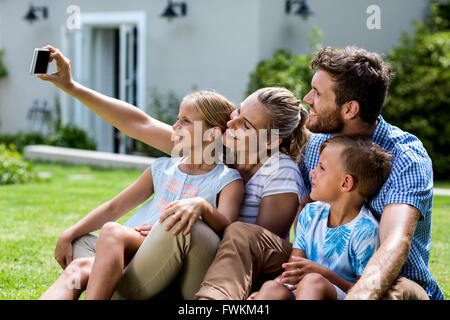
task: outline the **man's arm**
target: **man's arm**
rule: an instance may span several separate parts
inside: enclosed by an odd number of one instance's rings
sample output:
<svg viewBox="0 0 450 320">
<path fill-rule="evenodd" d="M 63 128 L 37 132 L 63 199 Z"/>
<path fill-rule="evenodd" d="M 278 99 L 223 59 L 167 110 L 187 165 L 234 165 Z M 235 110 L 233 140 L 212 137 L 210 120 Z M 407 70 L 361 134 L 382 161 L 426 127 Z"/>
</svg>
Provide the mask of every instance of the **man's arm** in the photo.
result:
<svg viewBox="0 0 450 320">
<path fill-rule="evenodd" d="M 420 216 L 420 211 L 416 208 L 407 204 L 390 204 L 385 207 L 381 219 L 379 228 L 380 242 L 380 247 L 369 261 L 362 276 L 348 293 L 346 299 L 350 300 L 355 299 L 370 300 L 375 299 L 379 299 L 386 293 L 398 276 L 404 263 L 407 259 L 415 229 Z"/>
</svg>

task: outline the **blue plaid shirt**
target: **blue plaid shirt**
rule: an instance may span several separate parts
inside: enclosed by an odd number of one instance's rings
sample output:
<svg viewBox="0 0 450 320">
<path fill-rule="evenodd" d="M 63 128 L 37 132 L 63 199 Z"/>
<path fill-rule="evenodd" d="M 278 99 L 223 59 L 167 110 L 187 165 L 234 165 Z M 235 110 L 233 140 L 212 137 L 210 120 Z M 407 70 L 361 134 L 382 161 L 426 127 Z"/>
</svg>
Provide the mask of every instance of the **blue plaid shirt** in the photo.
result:
<svg viewBox="0 0 450 320">
<path fill-rule="evenodd" d="M 386 205 L 398 203 L 411 205 L 420 210 L 421 214 L 413 237 L 409 255 L 399 275 L 414 281 L 423 287 L 431 299 L 444 299 L 443 295 L 436 281 L 432 276 L 429 270 L 429 259 L 431 240 L 432 203 L 433 193 L 433 181 L 432 162 L 422 144 L 418 138 L 387 123 L 380 115 L 379 122 L 371 138 L 376 143 L 393 154 L 392 172 L 378 194 L 367 205 L 376 219 L 380 220 L 383 210 Z M 315 168 L 319 159 L 319 148 L 322 143 L 332 135 L 318 134 L 313 134 L 304 149 L 304 157 L 300 165 L 305 187 L 305 192 L 308 197 L 311 190 L 311 179 L 308 173 Z"/>
</svg>

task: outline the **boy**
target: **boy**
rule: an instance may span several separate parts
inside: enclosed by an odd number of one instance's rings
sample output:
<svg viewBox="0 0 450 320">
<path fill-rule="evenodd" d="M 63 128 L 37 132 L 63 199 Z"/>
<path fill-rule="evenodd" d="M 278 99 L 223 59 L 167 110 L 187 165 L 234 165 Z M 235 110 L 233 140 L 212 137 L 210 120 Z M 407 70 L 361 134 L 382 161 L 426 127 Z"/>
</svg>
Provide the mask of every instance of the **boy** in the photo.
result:
<svg viewBox="0 0 450 320">
<path fill-rule="evenodd" d="M 364 204 L 379 191 L 389 175 L 391 167 L 391 155 L 366 138 L 337 136 L 327 140 L 321 145 L 318 165 L 310 174 L 312 181 L 311 199 L 317 201 L 306 205 L 299 216 L 293 248 L 288 262 L 281 266 L 286 270 L 274 280 L 264 283 L 260 291 L 251 295 L 250 299 L 295 299 L 299 300 L 310 299 L 344 299 L 347 292 L 359 278 L 369 260 L 378 247 L 378 223 Z"/>
</svg>

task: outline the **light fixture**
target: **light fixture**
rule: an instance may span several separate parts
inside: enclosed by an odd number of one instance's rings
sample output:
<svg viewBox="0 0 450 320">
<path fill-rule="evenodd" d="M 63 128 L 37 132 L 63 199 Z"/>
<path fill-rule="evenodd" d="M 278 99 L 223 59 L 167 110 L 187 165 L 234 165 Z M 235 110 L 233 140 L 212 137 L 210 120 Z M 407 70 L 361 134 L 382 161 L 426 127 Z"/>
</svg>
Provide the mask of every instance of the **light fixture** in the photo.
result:
<svg viewBox="0 0 450 320">
<path fill-rule="evenodd" d="M 31 25 L 34 21 L 39 19 L 39 18 L 36 14 L 36 12 L 41 11 L 43 20 L 48 18 L 48 8 L 44 6 L 40 7 L 33 6 L 31 3 L 29 9 L 24 19 L 30 22 Z"/>
<path fill-rule="evenodd" d="M 298 10 L 294 13 L 300 15 L 301 17 L 305 19 L 313 14 L 305 0 L 286 0 L 285 7 L 286 14 L 290 14 L 291 13 L 293 4 L 297 4 L 299 5 Z"/>
<path fill-rule="evenodd" d="M 187 12 L 187 6 L 185 2 L 173 2 L 170 0 L 168 0 L 168 3 L 166 8 L 162 14 L 161 16 L 170 20 L 170 19 L 175 18 L 179 16 L 186 16 Z M 178 10 L 176 12 L 175 8 L 176 9 Z"/>
</svg>

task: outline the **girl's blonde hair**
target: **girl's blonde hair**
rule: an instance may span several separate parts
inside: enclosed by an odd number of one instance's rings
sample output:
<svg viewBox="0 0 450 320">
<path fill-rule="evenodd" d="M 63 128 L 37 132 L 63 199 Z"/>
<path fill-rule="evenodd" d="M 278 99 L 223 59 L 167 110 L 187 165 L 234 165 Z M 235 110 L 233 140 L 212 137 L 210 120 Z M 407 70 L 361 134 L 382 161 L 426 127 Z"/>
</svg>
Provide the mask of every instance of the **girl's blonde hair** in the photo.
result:
<svg viewBox="0 0 450 320">
<path fill-rule="evenodd" d="M 215 92 L 209 91 L 197 91 L 199 92 L 194 92 L 187 95 L 183 98 L 183 101 L 190 101 L 198 112 L 199 112 L 203 120 L 211 127 L 219 127 L 223 133 L 227 127 L 227 123 L 230 119 L 230 114 L 237 108 L 230 101 L 223 96 Z"/>
<path fill-rule="evenodd" d="M 302 148 L 309 138 L 310 134 L 305 125 L 308 117 L 308 113 L 305 108 L 301 105 L 301 101 L 296 98 L 293 93 L 285 88 L 277 87 L 267 87 L 256 91 L 259 101 L 268 109 L 272 116 L 268 129 L 279 129 L 279 136 L 282 140 L 280 147 L 280 151 L 288 155 L 296 161 L 300 161 L 301 151 Z"/>
</svg>

